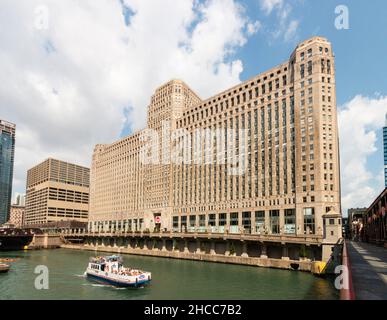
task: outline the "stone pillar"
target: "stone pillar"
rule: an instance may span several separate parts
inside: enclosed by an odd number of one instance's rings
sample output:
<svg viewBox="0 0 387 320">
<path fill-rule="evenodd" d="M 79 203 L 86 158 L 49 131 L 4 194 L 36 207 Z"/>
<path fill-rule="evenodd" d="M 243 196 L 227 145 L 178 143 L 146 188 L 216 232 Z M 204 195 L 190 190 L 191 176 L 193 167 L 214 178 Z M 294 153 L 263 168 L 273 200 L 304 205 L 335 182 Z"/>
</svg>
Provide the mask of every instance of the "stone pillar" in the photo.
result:
<svg viewBox="0 0 387 320">
<path fill-rule="evenodd" d="M 283 209 L 281 209 L 279 215 L 279 220 L 280 234 L 284 234 L 285 222 L 285 210 Z"/>
<path fill-rule="evenodd" d="M 161 251 L 167 251 L 166 246 L 166 239 L 163 238 L 162 241 L 162 247 Z"/>
<path fill-rule="evenodd" d="M 215 255 L 216 254 L 215 247 L 215 242 L 213 241 L 211 241 L 210 255 Z"/>
<path fill-rule="evenodd" d="M 242 212 L 238 212 L 238 233 L 241 233 L 242 227 L 243 226 L 242 223 Z"/>
<path fill-rule="evenodd" d="M 271 213 L 267 210 L 265 210 L 265 231 L 269 234 L 271 233 L 270 218 L 269 214 Z"/>
<path fill-rule="evenodd" d="M 267 247 L 266 245 L 262 243 L 261 248 L 261 253 L 260 258 L 265 259 L 267 259 L 268 258 L 267 253 Z"/>
<path fill-rule="evenodd" d="M 255 212 L 256 211 L 252 211 L 251 214 L 251 233 L 254 234 L 256 233 L 255 228 L 256 228 L 255 223 L 256 225 Z"/>
<path fill-rule="evenodd" d="M 139 239 L 135 238 L 134 249 L 137 249 L 138 247 L 138 240 Z"/>
<path fill-rule="evenodd" d="M 282 260 L 289 260 L 288 248 L 286 244 L 282 246 Z"/>
<path fill-rule="evenodd" d="M 247 244 L 244 240 L 242 243 L 242 252 L 241 257 L 245 257 L 246 258 L 248 257 L 247 248 Z"/>
</svg>

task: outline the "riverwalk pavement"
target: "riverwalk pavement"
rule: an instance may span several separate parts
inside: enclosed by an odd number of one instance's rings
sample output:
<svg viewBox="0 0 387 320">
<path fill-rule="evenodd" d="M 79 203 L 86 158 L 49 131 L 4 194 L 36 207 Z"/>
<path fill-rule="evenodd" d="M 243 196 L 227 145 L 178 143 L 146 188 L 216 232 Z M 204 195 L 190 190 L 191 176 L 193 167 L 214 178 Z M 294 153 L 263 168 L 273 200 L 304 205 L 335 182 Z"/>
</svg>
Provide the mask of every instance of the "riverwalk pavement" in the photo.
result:
<svg viewBox="0 0 387 320">
<path fill-rule="evenodd" d="M 387 249 L 382 247 L 366 243 L 349 241 L 347 243 L 348 252 L 351 264 L 353 284 L 357 301 L 358 300 L 387 300 Z"/>
</svg>

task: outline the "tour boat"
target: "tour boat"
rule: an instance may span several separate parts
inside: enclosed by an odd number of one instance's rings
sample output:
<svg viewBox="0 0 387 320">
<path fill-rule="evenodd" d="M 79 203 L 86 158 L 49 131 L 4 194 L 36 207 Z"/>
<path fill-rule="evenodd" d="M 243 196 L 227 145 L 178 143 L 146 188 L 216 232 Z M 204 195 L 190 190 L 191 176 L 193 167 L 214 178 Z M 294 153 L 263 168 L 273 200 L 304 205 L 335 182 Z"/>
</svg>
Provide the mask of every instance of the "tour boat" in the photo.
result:
<svg viewBox="0 0 387 320">
<path fill-rule="evenodd" d="M 9 265 L 0 263 L 0 273 L 7 273 L 9 271 L 10 267 Z"/>
<path fill-rule="evenodd" d="M 140 287 L 150 283 L 151 279 L 151 273 L 136 269 L 125 267 L 122 264 L 122 257 L 114 255 L 112 256 L 98 257 L 94 257 L 90 259 L 88 266 L 84 274 L 89 278 L 94 280 L 103 282 L 114 286 L 121 287 Z"/>
</svg>

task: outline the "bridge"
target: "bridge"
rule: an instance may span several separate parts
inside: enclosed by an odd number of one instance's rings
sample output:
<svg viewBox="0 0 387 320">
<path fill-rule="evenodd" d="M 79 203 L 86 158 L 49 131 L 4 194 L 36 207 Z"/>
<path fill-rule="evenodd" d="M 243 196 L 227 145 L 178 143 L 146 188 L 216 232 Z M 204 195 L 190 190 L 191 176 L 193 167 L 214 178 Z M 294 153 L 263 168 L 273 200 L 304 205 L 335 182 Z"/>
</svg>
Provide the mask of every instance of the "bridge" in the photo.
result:
<svg viewBox="0 0 387 320">
<path fill-rule="evenodd" d="M 320 235 L 302 235 L 280 234 L 277 235 L 245 233 L 227 233 L 205 232 L 176 232 L 172 231 L 168 232 L 146 232 L 142 231 L 122 232 L 84 232 L 80 231 L 78 232 L 62 233 L 63 238 L 70 242 L 80 242 L 88 238 L 132 238 L 136 237 L 143 238 L 190 239 L 215 240 L 252 241 L 262 243 L 267 242 L 285 244 L 302 244 L 307 246 L 314 245 L 321 246 L 324 238 Z"/>
<path fill-rule="evenodd" d="M 367 243 L 361 242 L 347 241 L 347 250 L 350 263 L 349 268 L 352 275 L 352 288 L 349 289 L 352 291 L 352 299 L 363 300 L 387 300 L 387 248 L 382 247 Z"/>
</svg>

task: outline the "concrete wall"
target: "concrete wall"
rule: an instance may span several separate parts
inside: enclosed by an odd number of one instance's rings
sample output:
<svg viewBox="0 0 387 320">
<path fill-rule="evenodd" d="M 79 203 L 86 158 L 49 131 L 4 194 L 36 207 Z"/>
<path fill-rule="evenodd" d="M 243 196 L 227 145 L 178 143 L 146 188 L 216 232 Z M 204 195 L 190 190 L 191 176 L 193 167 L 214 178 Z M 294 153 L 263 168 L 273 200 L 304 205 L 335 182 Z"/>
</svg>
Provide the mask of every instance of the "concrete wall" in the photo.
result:
<svg viewBox="0 0 387 320">
<path fill-rule="evenodd" d="M 28 247 L 28 249 L 43 249 L 58 248 L 63 244 L 59 235 L 54 235 L 44 234 L 42 235 L 34 235 L 34 237 L 32 241 Z"/>
<path fill-rule="evenodd" d="M 312 268 L 312 261 L 317 257 L 321 256 L 321 248 L 313 246 L 307 249 L 308 258 L 300 257 L 300 246 L 295 244 L 284 245 L 276 244 L 263 244 L 256 242 L 224 241 L 181 239 L 137 238 L 87 238 L 84 244 L 80 245 L 70 244 L 61 245 L 65 248 L 84 250 L 131 254 L 149 256 L 205 261 L 246 265 L 305 271 L 311 272 Z"/>
</svg>

